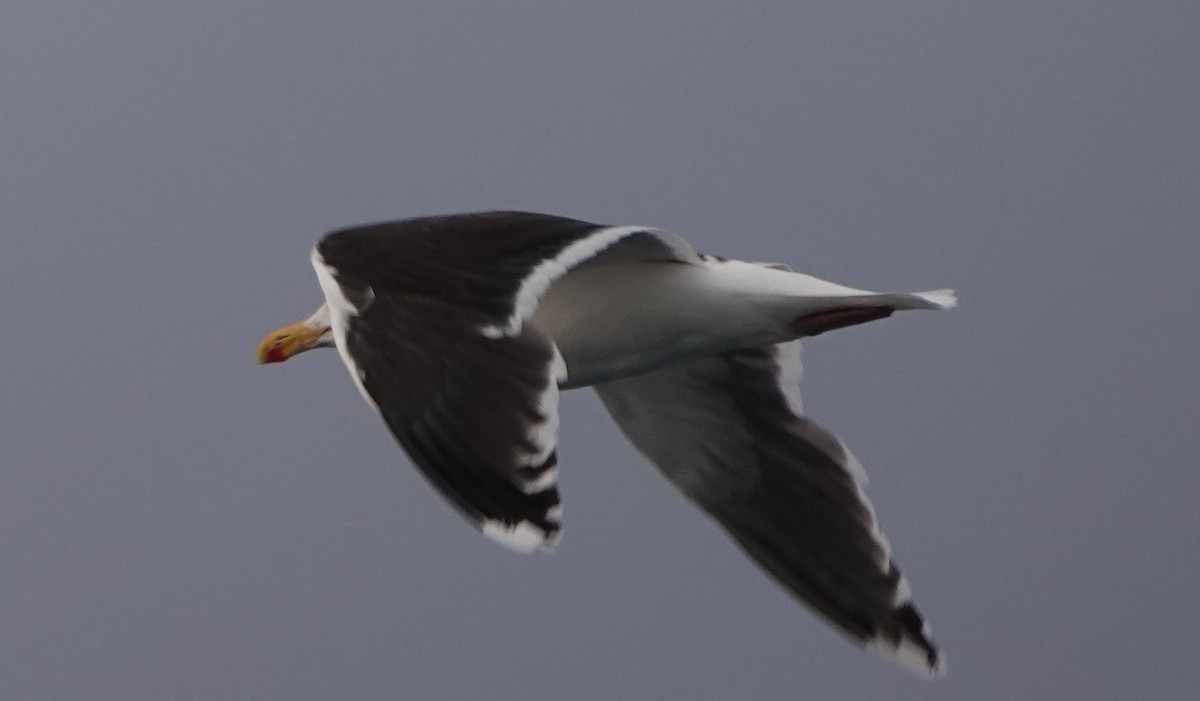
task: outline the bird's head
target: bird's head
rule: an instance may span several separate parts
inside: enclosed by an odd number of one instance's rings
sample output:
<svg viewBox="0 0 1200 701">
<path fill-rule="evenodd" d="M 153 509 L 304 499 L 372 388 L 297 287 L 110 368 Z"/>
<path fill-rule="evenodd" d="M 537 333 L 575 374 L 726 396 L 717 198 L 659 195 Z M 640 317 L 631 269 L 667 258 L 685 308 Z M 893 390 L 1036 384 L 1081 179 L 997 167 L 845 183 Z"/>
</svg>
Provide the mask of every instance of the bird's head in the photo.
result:
<svg viewBox="0 0 1200 701">
<path fill-rule="evenodd" d="M 257 357 L 260 364 L 282 362 L 293 356 L 314 348 L 334 346 L 334 342 L 331 328 L 329 311 L 326 305 L 322 305 L 313 315 L 302 321 L 274 331 L 266 335 L 258 347 Z"/>
</svg>

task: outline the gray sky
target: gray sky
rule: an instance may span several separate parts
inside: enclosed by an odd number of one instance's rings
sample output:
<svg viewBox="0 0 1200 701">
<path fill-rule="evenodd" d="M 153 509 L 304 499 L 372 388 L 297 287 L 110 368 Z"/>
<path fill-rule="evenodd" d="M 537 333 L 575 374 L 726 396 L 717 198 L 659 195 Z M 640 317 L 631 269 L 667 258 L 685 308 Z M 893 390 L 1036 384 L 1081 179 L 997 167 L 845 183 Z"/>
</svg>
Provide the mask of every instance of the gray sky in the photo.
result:
<svg viewBox="0 0 1200 701">
<path fill-rule="evenodd" d="M 1200 5 L 1194 2 L 727 3 L 439 2 L 7 2 L 0 27 L 0 345 L 0 697 L 7 699 L 970 699 L 1191 699 L 1200 685 L 1197 430 L 1200 402 L 1195 303 L 1200 299 Z M 417 475 L 355 391 L 335 353 L 311 353 L 279 367 L 256 367 L 252 352 L 263 333 L 307 315 L 322 299 L 307 254 L 324 230 L 373 220 L 498 207 L 533 209 L 615 224 L 652 224 L 680 232 L 705 252 L 765 260 L 870 289 L 958 288 L 963 305 L 949 314 L 912 314 L 818 338 L 806 347 L 805 406 L 852 446 L 872 476 L 871 493 L 900 563 L 949 658 L 950 677 L 928 683 L 846 643 L 776 588 L 633 452 L 586 391 L 566 397 L 561 446 L 566 532 L 556 554 L 520 557 L 475 534 Z"/>
</svg>

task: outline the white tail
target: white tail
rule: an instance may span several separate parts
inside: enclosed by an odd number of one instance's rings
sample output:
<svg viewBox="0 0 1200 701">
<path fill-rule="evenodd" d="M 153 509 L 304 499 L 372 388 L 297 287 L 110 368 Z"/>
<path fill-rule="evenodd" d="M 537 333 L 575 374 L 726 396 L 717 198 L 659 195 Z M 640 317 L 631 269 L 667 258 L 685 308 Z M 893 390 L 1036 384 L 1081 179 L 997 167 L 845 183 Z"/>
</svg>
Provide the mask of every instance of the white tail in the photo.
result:
<svg viewBox="0 0 1200 701">
<path fill-rule="evenodd" d="M 921 299 L 929 303 L 934 309 L 947 309 L 954 308 L 957 304 L 957 298 L 953 289 L 940 289 L 926 292 L 914 293 L 913 296 Z"/>
</svg>

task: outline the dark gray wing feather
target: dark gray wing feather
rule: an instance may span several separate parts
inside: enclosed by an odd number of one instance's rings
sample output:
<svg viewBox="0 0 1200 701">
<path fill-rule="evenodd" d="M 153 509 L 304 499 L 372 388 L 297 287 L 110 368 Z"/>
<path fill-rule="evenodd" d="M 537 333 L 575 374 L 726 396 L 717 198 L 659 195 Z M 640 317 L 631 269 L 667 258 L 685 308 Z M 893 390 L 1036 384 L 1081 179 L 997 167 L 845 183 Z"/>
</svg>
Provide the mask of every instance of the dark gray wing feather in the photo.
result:
<svg viewBox="0 0 1200 701">
<path fill-rule="evenodd" d="M 625 255 L 640 259 L 674 259 L 691 251 L 669 234 L 632 227 L 613 228 L 555 216 L 517 212 L 490 212 L 379 223 L 333 232 L 318 243 L 315 264 L 326 268 L 349 307 L 339 345 L 344 347 L 352 373 L 417 467 L 453 504 L 487 534 L 521 551 L 553 544 L 559 525 L 560 508 L 556 477 L 557 382 L 559 358 L 551 340 L 525 321 L 523 309 L 553 277 L 598 255 Z"/>
<path fill-rule="evenodd" d="M 362 384 L 398 441 L 428 480 L 478 526 L 500 528 L 498 535 L 531 526 L 538 531 L 536 540 L 498 538 L 518 550 L 552 542 L 559 528 L 557 508 L 560 498 L 551 473 L 556 469 L 553 428 L 557 423 L 557 386 L 552 372 L 553 346 L 538 330 L 527 325 L 517 338 L 486 339 L 463 328 L 454 315 L 414 300 L 401 305 L 384 295 L 360 318 L 352 319 L 347 336 L 348 348 L 362 372 Z"/>
<path fill-rule="evenodd" d="M 909 595 L 908 586 L 893 561 L 862 487 L 861 468 L 838 439 L 800 414 L 798 394 L 785 382 L 799 378 L 798 343 L 766 348 L 745 349 L 689 361 L 646 374 L 596 386 L 601 399 L 624 433 L 684 494 L 717 521 L 745 552 L 797 597 L 861 644 L 871 644 L 929 674 L 941 671 L 942 659 Z"/>
</svg>

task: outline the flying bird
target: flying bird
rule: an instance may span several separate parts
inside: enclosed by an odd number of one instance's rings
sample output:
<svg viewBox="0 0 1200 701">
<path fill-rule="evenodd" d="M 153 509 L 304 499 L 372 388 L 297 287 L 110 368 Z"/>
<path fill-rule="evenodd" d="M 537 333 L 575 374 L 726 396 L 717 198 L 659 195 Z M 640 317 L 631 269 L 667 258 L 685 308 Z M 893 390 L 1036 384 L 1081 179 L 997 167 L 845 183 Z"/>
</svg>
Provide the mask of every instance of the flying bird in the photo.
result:
<svg viewBox="0 0 1200 701">
<path fill-rule="evenodd" d="M 910 594 L 864 491 L 866 473 L 841 440 L 809 420 L 801 405 L 799 339 L 887 317 L 897 310 L 951 308 L 957 303 L 953 292 L 879 293 L 847 287 L 773 265 L 701 255 L 675 233 L 639 226 L 605 226 L 557 216 L 520 212 L 487 212 L 390 221 L 334 231 L 320 240 L 310 256 L 326 300 L 308 319 L 266 335 L 257 352 L 260 363 L 276 363 L 317 347 L 336 347 L 359 390 L 427 480 L 486 536 L 522 553 L 551 548 L 559 537 L 561 510 L 557 481 L 558 393 L 590 385 L 627 438 L 779 584 L 848 637 L 926 675 L 942 674 L 945 662 Z"/>
</svg>

